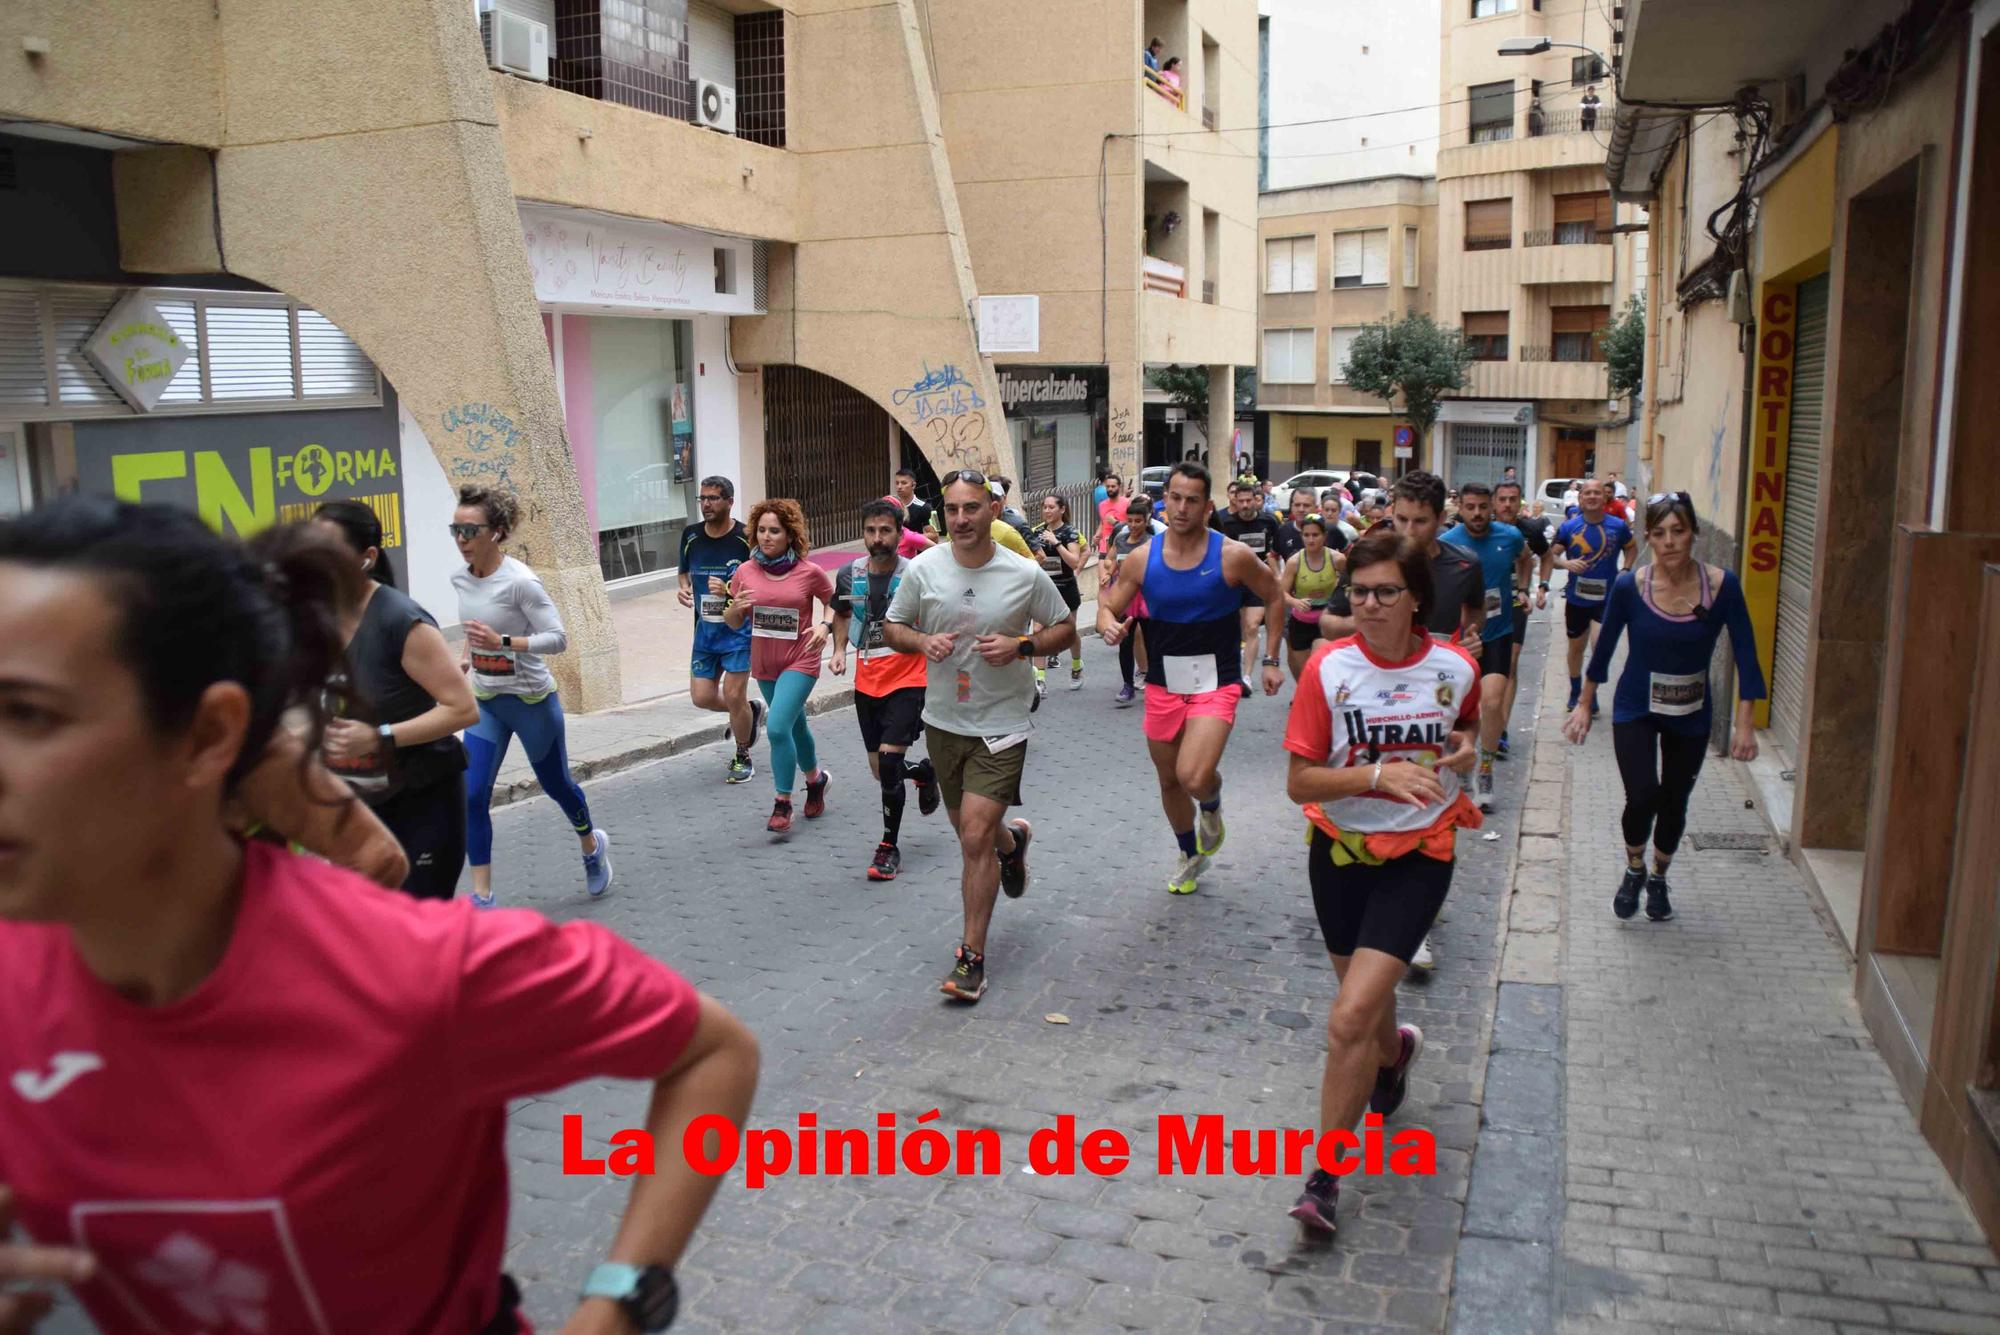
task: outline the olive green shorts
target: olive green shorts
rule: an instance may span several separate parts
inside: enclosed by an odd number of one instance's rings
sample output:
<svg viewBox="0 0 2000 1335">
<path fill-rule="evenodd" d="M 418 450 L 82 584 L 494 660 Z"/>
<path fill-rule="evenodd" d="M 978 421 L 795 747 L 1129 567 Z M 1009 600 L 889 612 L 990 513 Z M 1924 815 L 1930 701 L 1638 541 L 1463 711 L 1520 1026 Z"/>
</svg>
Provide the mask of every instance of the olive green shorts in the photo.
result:
<svg viewBox="0 0 2000 1335">
<path fill-rule="evenodd" d="M 927 750 L 937 776 L 944 805 L 954 811 L 959 808 L 962 795 L 969 792 L 1011 807 L 1020 803 L 1020 783 L 1025 767 L 1026 739 L 995 754 L 981 737 L 965 736 L 926 725 Z"/>
</svg>

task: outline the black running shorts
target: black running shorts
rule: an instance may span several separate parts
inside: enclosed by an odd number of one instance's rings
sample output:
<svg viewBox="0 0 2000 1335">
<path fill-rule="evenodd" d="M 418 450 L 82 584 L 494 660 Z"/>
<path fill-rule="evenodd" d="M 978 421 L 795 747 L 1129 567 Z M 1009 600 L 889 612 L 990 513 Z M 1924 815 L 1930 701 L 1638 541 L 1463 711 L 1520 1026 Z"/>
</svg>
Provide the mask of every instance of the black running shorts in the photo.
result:
<svg viewBox="0 0 2000 1335">
<path fill-rule="evenodd" d="M 1532 602 L 1526 607 L 1517 605 L 1514 610 L 1514 623 L 1510 638 L 1512 644 L 1519 646 L 1524 645 L 1527 635 L 1529 616 L 1532 609 Z"/>
<path fill-rule="evenodd" d="M 1378 951 L 1408 963 L 1431 928 L 1446 897 L 1455 865 L 1415 851 L 1377 866 L 1354 864 L 1335 866 L 1330 853 L 1332 841 L 1325 832 L 1313 826 L 1309 848 L 1309 878 L 1315 909 L 1325 946 L 1332 956 L 1350 956 L 1360 947 Z"/>
<path fill-rule="evenodd" d="M 1602 624 L 1605 605 L 1581 603 L 1571 600 L 1565 600 L 1565 621 L 1568 638 L 1577 639 L 1585 637 L 1589 632 L 1589 625 L 1594 622 Z"/>
<path fill-rule="evenodd" d="M 1081 600 L 1080 587 L 1074 579 L 1052 581 L 1068 609 L 1074 614 L 1079 608 Z"/>
<path fill-rule="evenodd" d="M 1478 664 L 1479 672 L 1482 677 L 1492 675 L 1511 675 L 1513 638 L 1510 633 L 1493 639 L 1482 638 Z"/>
<path fill-rule="evenodd" d="M 908 748 L 923 734 L 922 714 L 926 692 L 923 686 L 910 686 L 891 691 L 887 695 L 876 697 L 857 691 L 854 696 L 856 712 L 866 751 L 872 754 L 884 745 Z"/>
<path fill-rule="evenodd" d="M 1287 637 L 1290 648 L 1297 651 L 1306 652 L 1311 650 L 1321 638 L 1320 629 L 1318 621 L 1303 621 L 1287 614 Z"/>
</svg>

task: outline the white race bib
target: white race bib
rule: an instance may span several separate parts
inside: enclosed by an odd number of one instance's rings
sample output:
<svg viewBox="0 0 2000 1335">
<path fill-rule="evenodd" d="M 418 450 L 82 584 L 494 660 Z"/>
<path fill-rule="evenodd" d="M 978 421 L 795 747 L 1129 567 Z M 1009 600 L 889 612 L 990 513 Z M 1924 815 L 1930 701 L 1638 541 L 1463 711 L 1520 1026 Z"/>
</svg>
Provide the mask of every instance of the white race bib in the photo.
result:
<svg viewBox="0 0 2000 1335">
<path fill-rule="evenodd" d="M 1705 701 L 1706 683 L 1706 672 L 1683 674 L 1652 673 L 1650 677 L 1649 706 L 1651 712 L 1664 715 L 1681 716 L 1699 713 Z"/>
<path fill-rule="evenodd" d="M 1576 578 L 1572 581 L 1575 597 L 1585 601 L 1601 601 L 1606 597 L 1609 581 L 1602 578 Z"/>
<path fill-rule="evenodd" d="M 766 638 L 786 640 L 795 640 L 799 638 L 801 615 L 798 608 L 756 606 L 752 613 L 752 633 L 754 638 Z"/>
<path fill-rule="evenodd" d="M 703 594 L 699 600 L 699 616 L 702 621 L 712 623 L 725 624 L 724 612 L 730 600 L 726 595 Z"/>
<path fill-rule="evenodd" d="M 1166 689 L 1176 694 L 1187 695 L 1203 694 L 1218 689 L 1218 666 L 1215 654 L 1202 655 L 1164 656 L 1162 662 Z"/>
<path fill-rule="evenodd" d="M 480 678 L 482 684 L 494 686 L 505 686 L 515 684 L 518 667 L 516 650 L 496 647 L 490 649 L 470 648 L 470 660 L 474 674 Z"/>
<path fill-rule="evenodd" d="M 1504 596 L 1501 590 L 1488 587 L 1485 591 L 1485 614 L 1490 619 L 1496 617 L 1501 610 Z"/>
<path fill-rule="evenodd" d="M 1254 529 L 1244 533 L 1238 540 L 1254 552 L 1261 554 L 1266 550 L 1266 533 L 1261 529 Z"/>
</svg>

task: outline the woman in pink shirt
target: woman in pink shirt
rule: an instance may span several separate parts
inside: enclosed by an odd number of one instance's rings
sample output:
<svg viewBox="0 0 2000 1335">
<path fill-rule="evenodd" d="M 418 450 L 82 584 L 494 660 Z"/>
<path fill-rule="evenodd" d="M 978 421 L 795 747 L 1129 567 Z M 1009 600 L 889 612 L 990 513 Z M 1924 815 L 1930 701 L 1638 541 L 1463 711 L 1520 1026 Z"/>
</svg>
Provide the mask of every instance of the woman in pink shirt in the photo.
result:
<svg viewBox="0 0 2000 1335">
<path fill-rule="evenodd" d="M 231 797 L 289 712 L 310 720 L 305 756 L 319 749 L 323 687 L 343 654 L 331 604 L 346 556 L 336 546 L 293 541 L 246 552 L 181 510 L 67 497 L 0 525 L 0 1070 L 15 1073 L 0 1106 L 0 1331 L 25 1331 L 50 1309 L 52 1294 L 15 1283 L 66 1283 L 103 1332 L 250 1330 L 318 1335 L 523 1331 L 516 1289 L 500 1274 L 509 1214 L 505 1141 L 508 1101 L 596 1076 L 650 1080 L 658 1173 L 636 1178 L 622 1225 L 564 1329 L 566 1335 L 659 1328 L 676 1295 L 671 1272 L 720 1179 L 698 1175 L 679 1153 L 683 1128 L 705 1112 L 744 1118 L 756 1078 L 756 1043 L 736 1019 L 674 972 L 595 924 L 402 895 L 327 864 L 233 835 L 226 816 Z"/>
<path fill-rule="evenodd" d="M 793 819 L 792 791 L 800 772 L 807 779 L 804 817 L 814 820 L 823 814 L 830 773 L 818 764 L 816 745 L 806 717 L 805 704 L 819 676 L 822 650 L 829 632 L 833 580 L 825 570 L 807 559 L 811 544 L 803 515 L 795 500 L 767 499 L 752 507 L 746 521 L 753 537 L 752 561 L 738 567 L 730 585 L 732 600 L 724 615 L 730 627 L 752 626 L 751 674 L 768 704 L 772 776 L 777 797 L 766 828 L 776 834 L 790 830 Z M 816 601 L 826 614 L 816 621 L 812 612 Z"/>
</svg>

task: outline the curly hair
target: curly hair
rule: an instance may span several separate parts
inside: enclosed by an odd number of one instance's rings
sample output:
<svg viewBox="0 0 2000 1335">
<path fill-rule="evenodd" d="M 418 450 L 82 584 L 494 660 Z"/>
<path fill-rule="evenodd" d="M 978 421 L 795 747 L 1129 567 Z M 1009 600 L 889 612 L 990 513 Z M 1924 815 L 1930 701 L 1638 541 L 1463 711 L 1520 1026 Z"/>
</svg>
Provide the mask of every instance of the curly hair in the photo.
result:
<svg viewBox="0 0 2000 1335">
<path fill-rule="evenodd" d="M 458 504 L 462 507 L 475 507 L 482 510 L 488 523 L 503 537 L 510 536 L 519 518 L 519 503 L 513 494 L 505 489 L 466 483 L 458 489 Z"/>
<path fill-rule="evenodd" d="M 788 535 L 793 555 L 803 561 L 810 552 L 810 541 L 806 522 L 799 504 L 794 500 L 786 498 L 768 498 L 753 505 L 744 519 L 752 545 L 757 545 L 757 528 L 762 516 L 768 513 L 775 517 Z"/>
</svg>

